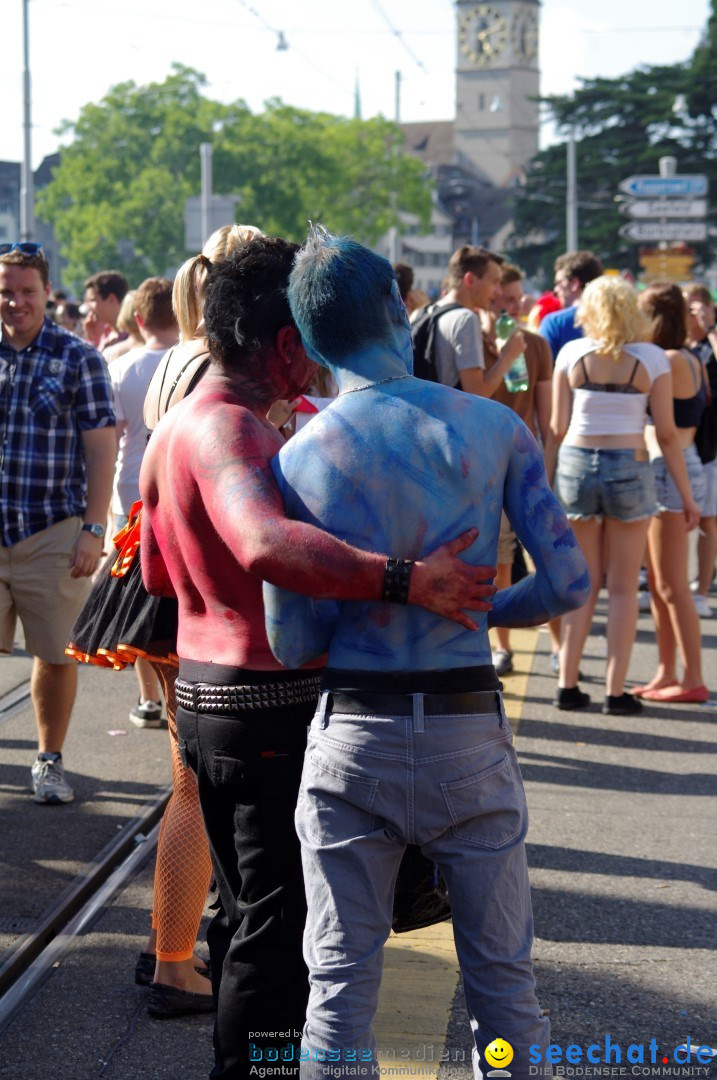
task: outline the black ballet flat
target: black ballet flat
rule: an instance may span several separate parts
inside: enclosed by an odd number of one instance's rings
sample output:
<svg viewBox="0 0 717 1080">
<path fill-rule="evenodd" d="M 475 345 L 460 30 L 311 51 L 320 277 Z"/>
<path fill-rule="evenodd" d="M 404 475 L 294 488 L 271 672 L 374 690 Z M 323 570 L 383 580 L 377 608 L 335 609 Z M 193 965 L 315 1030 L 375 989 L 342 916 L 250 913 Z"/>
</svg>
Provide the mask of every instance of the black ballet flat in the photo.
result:
<svg viewBox="0 0 717 1080">
<path fill-rule="evenodd" d="M 153 980 L 156 962 L 156 954 L 141 951 L 135 966 L 134 980 L 136 985 L 143 986 L 150 986 Z M 195 966 L 195 970 L 208 978 L 210 977 L 210 964 L 208 960 L 204 962 L 204 966 Z"/>
<path fill-rule="evenodd" d="M 152 1018 L 159 1019 L 167 1019 L 189 1015 L 216 1012 L 216 1006 L 212 993 L 202 994 L 182 990 L 163 984 L 152 982 L 150 986 L 150 992 L 147 1011 Z"/>
</svg>

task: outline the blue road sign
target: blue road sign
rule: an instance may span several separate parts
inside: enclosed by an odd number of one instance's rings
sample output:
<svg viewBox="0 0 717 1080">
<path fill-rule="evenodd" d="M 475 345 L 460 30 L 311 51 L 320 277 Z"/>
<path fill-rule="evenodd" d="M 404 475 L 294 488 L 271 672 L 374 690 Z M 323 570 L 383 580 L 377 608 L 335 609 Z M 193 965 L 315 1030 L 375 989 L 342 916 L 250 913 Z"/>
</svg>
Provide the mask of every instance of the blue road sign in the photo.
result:
<svg viewBox="0 0 717 1080">
<path fill-rule="evenodd" d="M 668 177 L 662 177 L 658 175 L 637 175 L 628 177 L 619 184 L 620 190 L 635 197 L 682 197 L 705 196 L 708 191 L 708 180 L 705 174 L 687 174 Z"/>
</svg>

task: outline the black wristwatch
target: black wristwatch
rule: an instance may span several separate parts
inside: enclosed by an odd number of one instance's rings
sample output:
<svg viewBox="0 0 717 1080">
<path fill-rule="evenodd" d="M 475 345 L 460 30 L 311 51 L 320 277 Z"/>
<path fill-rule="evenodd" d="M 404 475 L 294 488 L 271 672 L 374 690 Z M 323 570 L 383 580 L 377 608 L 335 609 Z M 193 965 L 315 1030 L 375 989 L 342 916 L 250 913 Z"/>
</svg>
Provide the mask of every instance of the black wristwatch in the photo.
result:
<svg viewBox="0 0 717 1080">
<path fill-rule="evenodd" d="M 95 537 L 100 539 L 104 538 L 105 533 L 105 529 L 103 525 L 95 523 L 84 523 L 81 530 L 88 532 Z"/>
</svg>

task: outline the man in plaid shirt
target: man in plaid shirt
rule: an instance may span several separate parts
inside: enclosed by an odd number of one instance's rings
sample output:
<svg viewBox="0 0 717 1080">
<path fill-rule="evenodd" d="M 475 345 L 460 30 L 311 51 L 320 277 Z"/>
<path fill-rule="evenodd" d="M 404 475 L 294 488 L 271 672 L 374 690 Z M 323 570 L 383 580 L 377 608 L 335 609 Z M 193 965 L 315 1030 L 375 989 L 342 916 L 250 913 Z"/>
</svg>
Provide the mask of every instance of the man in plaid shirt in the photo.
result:
<svg viewBox="0 0 717 1080">
<path fill-rule="evenodd" d="M 116 452 L 115 427 L 111 387 L 104 360 L 92 347 L 45 318 L 45 306 L 50 291 L 48 265 L 38 244 L 0 244 L 0 514 L 0 652 L 12 653 L 17 616 L 22 622 L 27 650 L 34 656 L 31 687 L 38 732 L 38 757 L 32 768 L 32 786 L 35 802 L 53 804 L 70 802 L 74 794 L 64 775 L 61 752 L 76 694 L 78 668 L 63 652 L 71 627 L 86 596 L 101 555 Z"/>
</svg>

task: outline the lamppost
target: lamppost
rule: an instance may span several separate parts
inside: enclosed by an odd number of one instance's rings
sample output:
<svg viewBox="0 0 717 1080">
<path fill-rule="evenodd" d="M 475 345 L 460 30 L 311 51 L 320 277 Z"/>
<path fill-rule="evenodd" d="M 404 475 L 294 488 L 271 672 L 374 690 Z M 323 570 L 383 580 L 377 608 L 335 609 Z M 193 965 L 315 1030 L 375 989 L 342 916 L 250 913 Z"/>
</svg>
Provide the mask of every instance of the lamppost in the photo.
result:
<svg viewBox="0 0 717 1080">
<path fill-rule="evenodd" d="M 572 126 L 568 129 L 568 138 L 566 146 L 567 158 L 567 171 L 566 218 L 566 249 L 570 252 L 578 251 L 578 223 L 576 149 L 575 143 L 574 130 Z"/>
<path fill-rule="evenodd" d="M 34 232 L 34 198 L 31 147 L 31 86 L 29 56 L 29 0 L 23 0 L 23 55 L 24 59 L 23 82 L 23 116 L 24 150 L 21 174 L 20 223 L 20 240 L 31 240 Z"/>
</svg>

